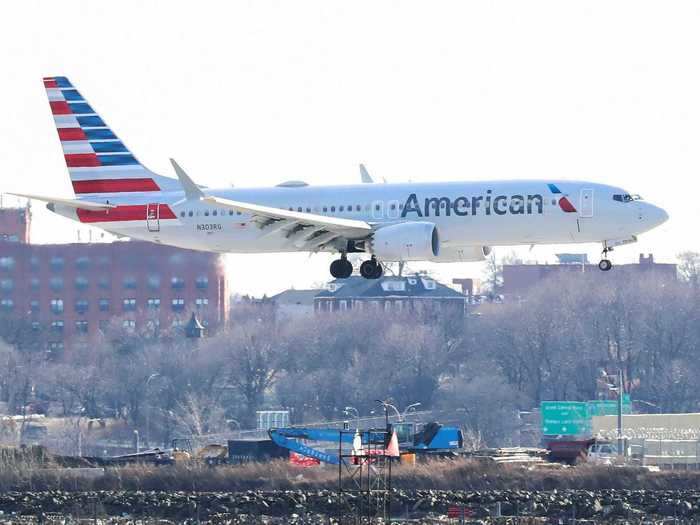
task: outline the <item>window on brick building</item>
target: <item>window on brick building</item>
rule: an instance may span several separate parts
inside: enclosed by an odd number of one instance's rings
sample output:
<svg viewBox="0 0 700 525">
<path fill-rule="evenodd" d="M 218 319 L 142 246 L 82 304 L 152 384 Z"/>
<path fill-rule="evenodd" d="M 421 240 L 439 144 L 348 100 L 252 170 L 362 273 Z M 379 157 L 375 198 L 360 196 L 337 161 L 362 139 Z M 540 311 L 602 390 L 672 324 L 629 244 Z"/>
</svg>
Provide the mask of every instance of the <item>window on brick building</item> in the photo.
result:
<svg viewBox="0 0 700 525">
<path fill-rule="evenodd" d="M 108 276 L 103 276 L 98 279 L 98 284 L 99 288 L 104 289 L 110 289 L 111 287 L 111 281 Z"/>
<path fill-rule="evenodd" d="M 174 298 L 171 303 L 173 312 L 174 311 L 184 311 L 185 301 L 183 298 Z"/>
<path fill-rule="evenodd" d="M 89 305 L 88 300 L 84 299 L 78 299 L 75 303 L 75 311 L 78 313 L 82 313 L 80 314 L 87 312 L 89 308 Z"/>
<path fill-rule="evenodd" d="M 31 324 L 31 328 L 33 332 L 39 332 L 41 329 L 41 325 L 39 321 L 32 321 Z"/>
<path fill-rule="evenodd" d="M 123 310 L 126 311 L 132 311 L 136 310 L 136 299 L 134 298 L 127 298 L 123 299 Z"/>
<path fill-rule="evenodd" d="M 51 322 L 51 331 L 56 332 L 62 333 L 64 329 L 64 321 L 62 320 L 56 320 Z"/>
<path fill-rule="evenodd" d="M 11 292 L 14 288 L 14 283 L 12 279 L 7 278 L 5 279 L 0 279 L 0 291 L 7 292 Z"/>
<path fill-rule="evenodd" d="M 31 300 L 30 303 L 30 311 L 33 313 L 38 313 L 40 310 L 40 304 L 38 300 Z"/>
<path fill-rule="evenodd" d="M 75 325 L 76 333 L 80 334 L 84 334 L 88 333 L 88 321 L 86 320 L 77 320 L 76 322 L 75 320 Z"/>
<path fill-rule="evenodd" d="M 131 276 L 128 276 L 123 279 L 123 287 L 126 289 L 135 289 L 137 286 L 137 281 L 135 277 Z"/>
<path fill-rule="evenodd" d="M 50 302 L 51 311 L 56 314 L 61 313 L 64 311 L 64 303 L 62 299 L 52 299 Z"/>
<path fill-rule="evenodd" d="M 64 282 L 62 277 L 51 277 L 49 281 L 49 287 L 54 291 L 58 291 L 62 290 L 64 286 Z"/>
<path fill-rule="evenodd" d="M 30 286 L 32 290 L 39 290 L 40 286 L 40 281 L 38 278 L 34 277 L 30 279 Z"/>
<path fill-rule="evenodd" d="M 10 270 L 14 269 L 15 265 L 15 261 L 13 257 L 9 256 L 2 256 L 4 257 L 0 257 L 0 269 L 5 270 Z"/>
<path fill-rule="evenodd" d="M 207 276 L 200 276 L 196 278 L 196 287 L 200 289 L 204 289 L 208 288 L 209 281 Z"/>
<path fill-rule="evenodd" d="M 185 281 L 183 278 L 179 277 L 172 277 L 171 280 L 171 285 L 173 289 L 181 289 L 185 287 Z"/>
<path fill-rule="evenodd" d="M 14 308 L 14 301 L 8 298 L 4 298 L 0 300 L 0 309 L 7 312 L 8 311 L 12 311 Z"/>
<path fill-rule="evenodd" d="M 52 341 L 48 343 L 48 348 L 50 352 L 60 352 L 64 350 L 64 343 L 61 341 Z"/>
<path fill-rule="evenodd" d="M 90 261 L 89 257 L 85 256 L 82 256 L 77 258 L 75 262 L 76 268 L 80 269 L 81 270 L 86 270 L 89 266 Z"/>
<path fill-rule="evenodd" d="M 134 330 L 136 326 L 136 324 L 135 320 L 129 319 L 125 319 L 123 322 L 123 328 L 127 329 L 128 330 Z"/>
<path fill-rule="evenodd" d="M 199 308 L 203 307 L 208 306 L 208 298 L 197 298 L 195 301 L 196 306 Z"/>
<path fill-rule="evenodd" d="M 50 268 L 54 271 L 61 271 L 64 269 L 65 261 L 64 263 L 64 258 L 59 256 L 55 256 L 50 258 Z"/>
<path fill-rule="evenodd" d="M 103 312 L 105 312 L 109 311 L 110 307 L 110 300 L 107 298 L 100 298 L 98 302 L 99 310 Z"/>
<path fill-rule="evenodd" d="M 159 289 L 161 284 L 161 280 L 159 275 L 150 275 L 147 280 L 149 288 L 155 290 L 155 289 Z"/>
<path fill-rule="evenodd" d="M 160 298 L 148 298 L 147 303 L 148 308 L 153 309 L 159 309 L 160 307 L 161 302 Z"/>
<path fill-rule="evenodd" d="M 75 288 L 78 290 L 84 290 L 88 289 L 89 285 L 89 283 L 88 279 L 84 276 L 79 276 L 75 278 Z"/>
</svg>

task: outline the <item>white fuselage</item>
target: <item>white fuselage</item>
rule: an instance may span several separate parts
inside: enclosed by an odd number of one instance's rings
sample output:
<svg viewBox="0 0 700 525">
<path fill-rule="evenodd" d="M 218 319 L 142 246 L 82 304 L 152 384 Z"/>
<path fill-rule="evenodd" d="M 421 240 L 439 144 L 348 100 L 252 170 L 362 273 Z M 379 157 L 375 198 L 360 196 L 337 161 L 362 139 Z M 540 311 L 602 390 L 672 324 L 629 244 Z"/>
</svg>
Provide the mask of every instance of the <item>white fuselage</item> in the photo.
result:
<svg viewBox="0 0 700 525">
<path fill-rule="evenodd" d="M 377 226 L 410 221 L 427 221 L 435 224 L 439 231 L 441 249 L 445 256 L 437 259 L 448 261 L 452 252 L 463 247 L 528 244 L 580 243 L 629 240 L 665 221 L 667 216 L 663 210 L 642 200 L 632 198 L 621 188 L 587 182 L 531 180 L 524 181 L 364 184 L 337 186 L 281 186 L 269 188 L 203 190 L 206 195 L 282 209 L 341 218 L 361 220 Z M 199 200 L 186 200 L 183 192 L 80 195 L 84 199 L 134 207 L 146 205 L 148 217 L 132 217 L 120 220 L 89 221 L 94 225 L 116 234 L 180 247 L 217 252 L 252 253 L 309 251 L 308 247 L 300 244 L 293 225 L 264 226 L 252 215 L 214 206 Z M 57 206 L 56 212 L 78 219 L 74 210 Z M 332 243 L 317 249 L 342 252 L 342 246 Z M 620 200 L 617 195 L 625 195 L 627 200 Z"/>
</svg>

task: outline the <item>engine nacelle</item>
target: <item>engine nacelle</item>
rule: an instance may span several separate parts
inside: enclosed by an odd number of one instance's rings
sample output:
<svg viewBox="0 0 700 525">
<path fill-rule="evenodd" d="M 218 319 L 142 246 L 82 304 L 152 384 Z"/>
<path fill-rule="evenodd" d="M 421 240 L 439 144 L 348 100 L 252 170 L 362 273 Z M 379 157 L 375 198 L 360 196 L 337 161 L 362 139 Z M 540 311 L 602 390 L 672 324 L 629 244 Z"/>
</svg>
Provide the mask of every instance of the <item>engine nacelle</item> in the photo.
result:
<svg viewBox="0 0 700 525">
<path fill-rule="evenodd" d="M 450 262 L 479 262 L 485 260 L 492 251 L 491 247 L 487 246 L 464 246 L 460 247 L 442 247 L 438 256 L 429 259 L 433 262 L 449 263 Z"/>
<path fill-rule="evenodd" d="M 371 252 L 383 261 L 423 261 L 430 260 L 440 255 L 440 241 L 437 227 L 431 222 L 406 222 L 383 227 L 376 231 L 371 242 Z"/>
</svg>

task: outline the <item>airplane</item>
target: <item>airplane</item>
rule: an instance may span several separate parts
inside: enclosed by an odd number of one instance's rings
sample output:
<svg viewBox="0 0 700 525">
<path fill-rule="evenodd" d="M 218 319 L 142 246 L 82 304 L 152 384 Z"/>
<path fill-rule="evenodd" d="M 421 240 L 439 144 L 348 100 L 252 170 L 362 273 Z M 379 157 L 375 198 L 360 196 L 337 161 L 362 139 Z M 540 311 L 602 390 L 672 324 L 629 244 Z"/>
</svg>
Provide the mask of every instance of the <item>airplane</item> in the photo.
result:
<svg viewBox="0 0 700 525">
<path fill-rule="evenodd" d="M 43 78 L 51 109 L 76 197 L 71 199 L 31 194 L 14 194 L 43 201 L 52 212 L 115 234 L 184 248 L 226 253 L 330 252 L 340 254 L 329 266 L 333 278 L 348 278 L 355 270 L 347 254 L 363 253 L 368 256 L 359 266 L 359 274 L 368 279 L 377 279 L 384 273 L 387 263 L 416 261 L 465 262 L 486 260 L 495 245 L 530 245 L 595 242 L 603 244 L 599 269 L 609 271 L 613 266 L 607 255 L 613 248 L 636 241 L 638 235 L 657 227 L 669 218 L 664 210 L 619 187 L 584 181 L 552 180 L 525 180 L 401 183 L 376 183 L 361 164 L 361 184 L 314 187 L 302 181 L 288 181 L 271 188 L 209 188 L 196 184 L 174 160 L 170 159 L 177 178 L 158 175 L 145 168 L 65 76 Z"/>
</svg>

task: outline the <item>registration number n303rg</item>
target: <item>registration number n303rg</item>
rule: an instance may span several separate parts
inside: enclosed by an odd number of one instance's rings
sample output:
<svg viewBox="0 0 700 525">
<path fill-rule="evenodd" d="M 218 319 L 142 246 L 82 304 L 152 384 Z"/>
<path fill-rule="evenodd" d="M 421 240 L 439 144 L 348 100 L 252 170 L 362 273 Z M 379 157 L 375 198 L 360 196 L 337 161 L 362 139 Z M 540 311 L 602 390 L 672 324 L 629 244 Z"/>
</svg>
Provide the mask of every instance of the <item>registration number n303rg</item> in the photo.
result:
<svg viewBox="0 0 700 525">
<path fill-rule="evenodd" d="M 204 223 L 202 224 L 197 224 L 196 227 L 197 231 L 214 231 L 221 230 L 223 229 L 221 224 L 215 223 Z"/>
</svg>

